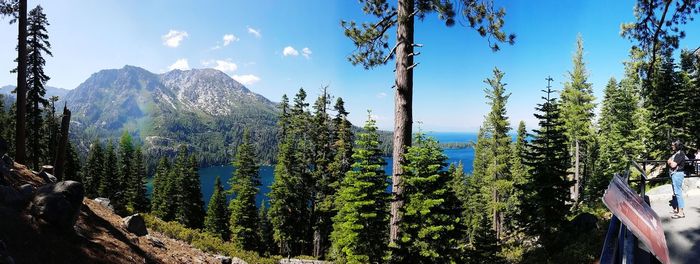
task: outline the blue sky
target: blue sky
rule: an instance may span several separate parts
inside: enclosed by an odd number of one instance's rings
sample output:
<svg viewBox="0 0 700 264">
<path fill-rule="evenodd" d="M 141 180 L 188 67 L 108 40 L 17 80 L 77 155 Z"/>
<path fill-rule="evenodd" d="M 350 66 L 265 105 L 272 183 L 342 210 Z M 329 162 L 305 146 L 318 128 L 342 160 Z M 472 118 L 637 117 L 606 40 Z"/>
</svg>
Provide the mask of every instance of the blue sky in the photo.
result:
<svg viewBox="0 0 700 264">
<path fill-rule="evenodd" d="M 302 86 L 314 100 L 323 85 L 328 85 L 332 94 L 345 98 L 352 123 L 361 124 L 366 118 L 366 110 L 371 108 L 381 129 L 391 129 L 393 125 L 393 63 L 371 70 L 350 65 L 346 58 L 355 48 L 343 34 L 339 20 L 372 21 L 372 17 L 364 15 L 358 2 L 349 0 L 341 1 L 314 0 L 310 1 L 138 1 L 134 0 L 84 1 L 73 0 L 51 1 L 29 1 L 30 9 L 41 3 L 51 24 L 48 29 L 54 57 L 47 59 L 46 71 L 52 77 L 48 85 L 73 89 L 99 69 L 120 68 L 127 64 L 139 66 L 156 73 L 166 72 L 173 67 L 190 68 L 218 67 L 253 91 L 277 102 L 285 93 L 291 96 Z M 418 59 L 421 63 L 415 70 L 414 120 L 422 122 L 423 130 L 472 132 L 477 130 L 488 110 L 484 97 L 484 79 L 491 76 L 494 66 L 505 72 L 504 80 L 511 95 L 507 110 L 514 128 L 519 120 L 525 120 L 530 129 L 537 125 L 532 114 L 548 75 L 554 78 L 554 89 L 560 89 L 570 68 L 577 34 L 584 36 L 585 59 L 596 96 L 601 99 L 604 86 L 610 77 L 620 78 L 623 72 L 622 61 L 626 59 L 631 42 L 619 36 L 620 23 L 632 21 L 634 1 L 591 1 L 496 1 L 507 10 L 505 30 L 517 34 L 515 46 L 503 46 L 500 52 L 491 52 L 486 41 L 471 29 L 458 25 L 447 29 L 433 14 L 416 23 L 416 42 L 424 44 Z M 14 67 L 16 27 L 8 25 L 6 19 L 0 22 L 0 35 L 5 41 L 0 42 L 0 85 L 13 84 L 17 78 L 8 71 Z M 681 42 L 681 49 L 700 47 L 699 22 L 692 22 L 684 27 L 689 36 Z"/>
</svg>

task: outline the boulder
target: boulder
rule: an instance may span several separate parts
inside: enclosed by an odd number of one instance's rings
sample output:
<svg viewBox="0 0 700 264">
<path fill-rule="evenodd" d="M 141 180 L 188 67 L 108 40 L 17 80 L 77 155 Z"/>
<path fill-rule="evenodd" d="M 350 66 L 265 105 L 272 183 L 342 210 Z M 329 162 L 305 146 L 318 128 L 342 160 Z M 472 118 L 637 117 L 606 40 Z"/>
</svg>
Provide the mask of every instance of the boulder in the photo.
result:
<svg viewBox="0 0 700 264">
<path fill-rule="evenodd" d="M 216 258 L 217 263 L 226 264 L 232 264 L 232 259 L 230 257 L 219 255 L 215 255 L 215 260 Z"/>
<path fill-rule="evenodd" d="M 75 223 L 81 208 L 84 195 L 84 189 L 81 183 L 73 181 L 64 181 L 53 184 L 47 184 L 39 188 L 31 202 L 29 212 L 40 224 L 66 230 L 72 229 Z"/>
<path fill-rule="evenodd" d="M 106 208 L 112 211 L 114 211 L 114 209 L 112 205 L 110 199 L 101 197 L 97 197 L 99 198 L 95 198 L 94 201 Z"/>
<path fill-rule="evenodd" d="M 139 214 L 134 214 L 123 219 L 123 226 L 130 232 L 138 236 L 143 236 L 148 234 L 148 232 L 143 217 Z"/>
</svg>

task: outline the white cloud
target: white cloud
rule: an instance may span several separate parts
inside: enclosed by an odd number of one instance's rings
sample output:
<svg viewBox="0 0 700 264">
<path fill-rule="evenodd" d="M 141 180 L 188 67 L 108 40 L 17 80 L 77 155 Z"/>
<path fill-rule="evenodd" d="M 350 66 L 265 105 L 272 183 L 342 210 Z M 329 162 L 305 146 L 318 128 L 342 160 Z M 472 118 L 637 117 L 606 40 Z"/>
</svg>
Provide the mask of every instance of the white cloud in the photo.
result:
<svg viewBox="0 0 700 264">
<path fill-rule="evenodd" d="M 370 118 L 375 121 L 379 121 L 383 118 L 381 116 L 374 114 L 370 114 Z"/>
<path fill-rule="evenodd" d="M 288 46 L 283 49 L 283 55 L 286 56 L 298 56 L 299 54 L 299 52 L 291 46 Z"/>
<path fill-rule="evenodd" d="M 233 75 L 232 78 L 240 83 L 244 85 L 250 85 L 260 81 L 260 78 L 259 77 L 252 74 L 249 74 L 245 75 Z"/>
<path fill-rule="evenodd" d="M 184 38 L 188 37 L 188 33 L 184 31 L 170 30 L 169 32 L 161 37 L 164 45 L 174 48 L 179 46 L 180 44 L 184 39 Z"/>
<path fill-rule="evenodd" d="M 228 45 L 232 42 L 238 41 L 239 39 L 239 38 L 232 34 L 225 34 L 223 37 L 223 46 L 227 46 Z"/>
<path fill-rule="evenodd" d="M 224 60 L 215 60 L 216 66 L 213 68 L 219 70 L 228 74 L 235 72 L 238 68 L 238 66 L 234 63 L 230 61 Z"/>
<path fill-rule="evenodd" d="M 261 33 L 259 29 L 255 29 L 250 27 L 249 25 L 247 28 L 248 33 L 252 34 L 253 35 L 257 38 L 261 38 Z"/>
<path fill-rule="evenodd" d="M 383 92 L 381 92 L 377 94 L 376 97 L 382 99 L 380 98 L 385 98 L 387 95 L 387 93 Z"/>
<path fill-rule="evenodd" d="M 311 56 L 312 52 L 308 47 L 306 47 L 302 49 L 302 54 L 305 58 L 310 59 L 310 54 Z"/>
<path fill-rule="evenodd" d="M 189 70 L 190 68 L 187 59 L 181 58 L 183 59 L 179 59 L 174 63 L 168 67 L 169 72 L 170 71 L 175 69 L 184 70 Z"/>
</svg>

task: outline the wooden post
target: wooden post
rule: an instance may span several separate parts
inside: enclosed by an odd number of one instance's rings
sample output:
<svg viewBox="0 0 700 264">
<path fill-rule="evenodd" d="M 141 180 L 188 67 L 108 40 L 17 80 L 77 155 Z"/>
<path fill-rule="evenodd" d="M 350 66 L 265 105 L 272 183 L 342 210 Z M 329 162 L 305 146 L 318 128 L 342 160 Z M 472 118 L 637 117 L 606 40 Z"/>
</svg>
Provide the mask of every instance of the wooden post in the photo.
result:
<svg viewBox="0 0 700 264">
<path fill-rule="evenodd" d="M 62 118 L 60 136 L 55 160 L 54 169 L 55 174 L 54 175 L 58 180 L 62 180 L 63 175 L 64 171 L 64 167 L 68 137 L 71 114 L 64 103 L 64 108 Z"/>
</svg>

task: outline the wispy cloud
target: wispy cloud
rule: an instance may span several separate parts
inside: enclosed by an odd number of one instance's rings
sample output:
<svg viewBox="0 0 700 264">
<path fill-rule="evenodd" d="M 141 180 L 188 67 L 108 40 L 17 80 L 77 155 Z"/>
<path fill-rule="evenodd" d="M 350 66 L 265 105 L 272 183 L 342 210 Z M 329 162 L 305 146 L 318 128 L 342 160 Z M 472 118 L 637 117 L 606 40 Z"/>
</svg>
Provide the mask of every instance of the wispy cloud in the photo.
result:
<svg viewBox="0 0 700 264">
<path fill-rule="evenodd" d="M 239 39 L 239 38 L 232 34 L 225 34 L 223 37 L 223 46 L 227 46 L 232 42 L 238 41 Z"/>
<path fill-rule="evenodd" d="M 310 50 L 308 47 L 306 47 L 302 49 L 302 54 L 306 59 L 310 59 L 310 55 L 312 54 L 311 48 Z"/>
<path fill-rule="evenodd" d="M 383 92 L 381 92 L 377 94 L 376 97 L 382 99 L 380 98 L 385 98 L 387 95 L 387 93 Z"/>
<path fill-rule="evenodd" d="M 184 31 L 170 30 L 169 32 L 161 37 L 163 42 L 163 45 L 174 48 L 178 47 L 180 44 L 184 39 L 184 38 L 188 37 L 188 33 Z"/>
<path fill-rule="evenodd" d="M 260 81 L 260 78 L 259 77 L 252 74 L 249 74 L 245 75 L 233 75 L 232 78 L 240 83 L 244 85 L 250 85 Z"/>
<path fill-rule="evenodd" d="M 299 52 L 291 46 L 288 46 L 283 49 L 283 56 L 298 56 L 299 54 Z"/>
<path fill-rule="evenodd" d="M 181 58 L 183 59 L 179 59 L 174 63 L 168 67 L 169 72 L 170 71 L 175 69 L 184 70 L 189 70 L 190 68 L 187 59 Z"/>
<path fill-rule="evenodd" d="M 261 33 L 259 29 L 255 29 L 249 26 L 247 28 L 248 33 L 252 34 L 253 35 L 257 38 L 261 38 Z"/>
<path fill-rule="evenodd" d="M 228 60 L 216 60 L 214 63 L 217 65 L 213 68 L 219 70 L 228 74 L 232 74 L 234 72 L 238 69 L 238 66 L 234 63 Z"/>
</svg>

